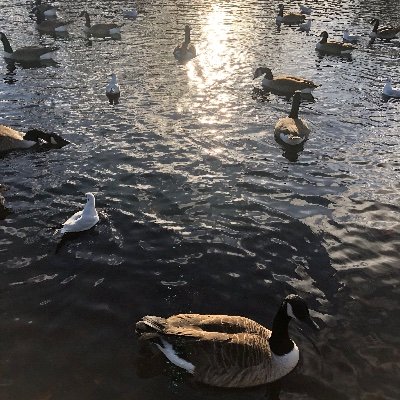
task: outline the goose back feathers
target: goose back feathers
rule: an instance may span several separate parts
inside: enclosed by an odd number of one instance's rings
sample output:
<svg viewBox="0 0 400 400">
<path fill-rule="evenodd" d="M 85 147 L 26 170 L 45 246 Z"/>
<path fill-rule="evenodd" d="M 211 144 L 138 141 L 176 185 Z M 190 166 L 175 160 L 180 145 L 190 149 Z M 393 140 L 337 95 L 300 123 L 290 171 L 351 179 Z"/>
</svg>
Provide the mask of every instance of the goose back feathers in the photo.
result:
<svg viewBox="0 0 400 400">
<path fill-rule="evenodd" d="M 225 387 L 250 387 L 274 381 L 289 373 L 297 364 L 299 357 L 298 347 L 290 339 L 288 333 L 288 326 L 290 319 L 294 316 L 301 320 L 311 320 L 305 302 L 300 297 L 292 295 L 284 300 L 275 317 L 272 331 L 250 319 L 238 316 L 187 314 L 180 314 L 166 318 L 151 316 L 144 316 L 136 325 L 136 330 L 141 340 L 152 342 L 170 361 L 192 374 L 197 381 L 214 386 Z"/>
</svg>

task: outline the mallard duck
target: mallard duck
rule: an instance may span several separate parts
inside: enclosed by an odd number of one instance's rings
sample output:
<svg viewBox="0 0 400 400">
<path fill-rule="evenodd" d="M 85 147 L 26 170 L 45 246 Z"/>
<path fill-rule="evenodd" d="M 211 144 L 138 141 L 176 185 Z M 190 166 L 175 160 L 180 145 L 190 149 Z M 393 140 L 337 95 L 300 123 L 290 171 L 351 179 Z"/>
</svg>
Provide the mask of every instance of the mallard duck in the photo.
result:
<svg viewBox="0 0 400 400">
<path fill-rule="evenodd" d="M 179 60 L 180 61 L 187 61 L 195 57 L 196 57 L 196 50 L 193 44 L 190 43 L 191 39 L 190 34 L 191 28 L 188 24 L 185 27 L 185 39 L 183 43 L 175 48 L 173 52 L 175 58 Z"/>
<path fill-rule="evenodd" d="M 386 96 L 391 97 L 400 98 L 400 88 L 393 88 L 391 78 L 388 78 L 383 89 L 383 94 Z"/>
<path fill-rule="evenodd" d="M 396 27 L 388 26 L 379 28 L 379 23 L 380 23 L 379 19 L 375 18 L 370 21 L 370 24 L 374 24 L 374 26 L 372 31 L 369 35 L 372 39 L 379 38 L 377 39 L 386 40 L 391 40 L 397 38 L 397 35 L 400 31 L 400 27 Z"/>
<path fill-rule="evenodd" d="M 110 104 L 118 104 L 120 96 L 120 89 L 117 80 L 116 74 L 112 73 L 114 74 L 111 74 L 111 81 L 107 84 L 106 89 L 106 95 L 109 100 Z"/>
<path fill-rule="evenodd" d="M 99 217 L 95 207 L 95 196 L 91 193 L 86 193 L 85 195 L 87 201 L 82 211 L 78 211 L 67 220 L 63 223 L 63 227 L 60 232 L 63 234 L 65 233 L 80 232 L 90 229 L 98 223 Z"/>
<path fill-rule="evenodd" d="M 303 14 L 310 15 L 312 12 L 312 8 L 305 5 L 300 4 L 299 6 L 300 10 L 301 13 Z"/>
<path fill-rule="evenodd" d="M 47 144 L 57 148 L 60 148 L 70 143 L 59 135 L 52 133 L 46 133 L 42 131 L 37 129 L 33 129 L 29 130 L 25 133 L 21 132 L 9 127 L 4 125 L 0 125 L 0 152 L 2 152 L 19 149 L 25 149 L 30 148 L 40 143 L 41 140 L 45 141 Z"/>
<path fill-rule="evenodd" d="M 4 33 L 0 32 L 0 40 L 2 41 L 4 49 L 4 58 L 12 60 L 19 62 L 36 62 L 41 60 L 52 59 L 55 51 L 60 48 L 53 46 L 31 46 L 23 47 L 14 51 L 13 50 L 8 39 Z"/>
<path fill-rule="evenodd" d="M 302 14 L 294 13 L 283 14 L 284 10 L 284 5 L 279 3 L 278 7 L 279 9 L 278 14 L 276 18 L 276 22 L 279 24 L 284 23 L 282 24 L 290 25 L 294 25 L 299 24 L 304 22 L 306 17 Z"/>
<path fill-rule="evenodd" d="M 32 11 L 34 13 L 35 13 L 37 9 L 40 12 L 47 18 L 53 18 L 57 16 L 57 8 L 54 6 L 50 4 L 42 4 L 42 0 L 36 0 L 35 2 L 35 6 Z"/>
<path fill-rule="evenodd" d="M 253 80 L 263 75 L 262 86 L 267 89 L 270 89 L 277 92 L 281 92 L 287 94 L 292 94 L 297 91 L 301 91 L 303 93 L 310 93 L 316 88 L 320 86 L 311 81 L 302 78 L 289 76 L 279 76 L 274 79 L 272 72 L 269 68 L 265 67 L 258 67 L 254 73 Z"/>
<path fill-rule="evenodd" d="M 358 41 L 360 37 L 356 35 L 350 35 L 348 28 L 343 31 L 343 42 L 350 43 L 354 43 L 358 42 Z"/>
<path fill-rule="evenodd" d="M 328 32 L 324 31 L 320 34 L 321 40 L 316 45 L 316 50 L 329 54 L 338 55 L 343 55 L 350 54 L 356 47 L 351 45 L 347 43 L 345 43 L 333 41 L 327 42 L 328 36 Z"/>
<path fill-rule="evenodd" d="M 50 20 L 46 20 L 43 13 L 38 10 L 37 9 L 35 13 L 36 17 L 36 28 L 37 28 L 39 32 L 44 33 L 52 34 L 57 33 L 63 33 L 67 32 L 67 25 L 68 25 L 72 22 L 70 21 L 65 21 L 58 19 Z"/>
<path fill-rule="evenodd" d="M 96 37 L 120 37 L 120 26 L 114 23 L 100 23 L 91 25 L 90 17 L 87 11 L 83 11 L 80 15 L 81 17 L 84 16 L 86 20 L 84 30 L 86 34 Z"/>
<path fill-rule="evenodd" d="M 293 97 L 291 110 L 289 116 L 284 118 L 279 119 L 275 126 L 274 134 L 276 139 L 280 140 L 286 144 L 291 145 L 298 145 L 306 140 L 307 140 L 310 130 L 308 126 L 304 120 L 298 118 L 298 113 L 301 100 L 301 92 L 296 92 Z"/>
<path fill-rule="evenodd" d="M 186 314 L 180 314 L 165 318 L 153 316 L 146 316 L 136 323 L 136 332 L 141 340 L 153 343 L 165 356 L 172 363 L 192 374 L 195 381 L 214 386 L 237 388 L 250 387 L 264 384 L 275 381 L 291 372 L 297 364 L 299 359 L 299 350 L 295 343 L 289 338 L 288 327 L 291 318 L 305 323 L 318 330 L 318 327 L 310 317 L 308 308 L 304 300 L 296 295 L 289 295 L 282 302 L 273 320 L 272 331 L 252 320 L 241 316 Z"/>
</svg>

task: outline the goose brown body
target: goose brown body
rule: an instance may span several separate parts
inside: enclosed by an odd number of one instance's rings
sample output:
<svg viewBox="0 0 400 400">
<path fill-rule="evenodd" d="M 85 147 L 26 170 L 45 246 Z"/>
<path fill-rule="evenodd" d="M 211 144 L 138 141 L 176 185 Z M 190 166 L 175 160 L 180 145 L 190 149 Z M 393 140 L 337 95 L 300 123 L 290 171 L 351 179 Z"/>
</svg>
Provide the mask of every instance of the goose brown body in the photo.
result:
<svg viewBox="0 0 400 400">
<path fill-rule="evenodd" d="M 371 24 L 375 24 L 374 25 L 373 29 L 369 36 L 373 39 L 377 38 L 383 40 L 391 40 L 397 38 L 397 35 L 400 31 L 400 26 L 398 27 L 387 26 L 379 28 L 380 21 L 376 18 L 375 18 L 371 20 Z"/>
<path fill-rule="evenodd" d="M 284 7 L 281 3 L 280 5 L 278 5 L 279 9 L 278 16 L 277 15 L 276 21 L 278 24 L 282 23 L 286 25 L 294 25 L 302 23 L 305 21 L 306 16 L 300 13 L 292 13 L 284 14 Z"/>
<path fill-rule="evenodd" d="M 320 36 L 322 39 L 318 42 L 316 46 L 316 50 L 330 54 L 337 55 L 349 54 L 352 50 L 356 49 L 356 47 L 349 44 L 335 41 L 327 41 L 328 37 L 328 33 L 326 31 L 322 32 Z"/>
<path fill-rule="evenodd" d="M 85 32 L 89 35 L 96 37 L 119 36 L 120 34 L 120 26 L 114 23 L 99 23 L 91 25 L 90 17 L 87 11 L 83 11 L 80 16 L 84 16 L 86 21 L 85 26 Z"/>
</svg>

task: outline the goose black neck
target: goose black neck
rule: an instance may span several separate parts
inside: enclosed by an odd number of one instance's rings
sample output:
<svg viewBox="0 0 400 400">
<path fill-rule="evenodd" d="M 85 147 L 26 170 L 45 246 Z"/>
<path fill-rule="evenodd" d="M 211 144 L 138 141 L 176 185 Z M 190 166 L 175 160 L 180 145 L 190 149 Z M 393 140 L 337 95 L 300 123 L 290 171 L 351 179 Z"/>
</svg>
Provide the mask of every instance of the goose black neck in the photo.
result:
<svg viewBox="0 0 400 400">
<path fill-rule="evenodd" d="M 190 29 L 185 29 L 185 44 L 189 44 L 191 40 L 190 33 Z"/>
<path fill-rule="evenodd" d="M 298 119 L 298 113 L 301 100 L 301 95 L 298 93 L 296 93 L 293 97 L 292 104 L 291 113 L 290 111 L 289 118 L 295 119 Z"/>
<path fill-rule="evenodd" d="M 270 348 L 273 353 L 277 355 L 283 355 L 289 353 L 293 349 L 294 345 L 289 336 L 288 330 L 288 326 L 290 321 L 290 317 L 288 317 L 286 310 L 286 302 L 284 302 L 279 309 L 274 319 L 272 329 L 272 333 L 269 339 Z"/>
<path fill-rule="evenodd" d="M 91 27 L 91 23 L 89 14 L 87 12 L 84 14 L 86 22 L 85 23 L 86 27 L 90 28 Z"/>
<path fill-rule="evenodd" d="M 373 32 L 377 32 L 378 30 L 379 25 L 379 21 L 377 18 L 374 23 Z"/>
<path fill-rule="evenodd" d="M 38 9 L 36 12 L 36 17 L 37 21 L 36 19 L 37 24 L 40 24 L 45 21 L 44 13 L 43 15 Z"/>
<path fill-rule="evenodd" d="M 327 43 L 327 36 L 322 36 L 321 40 L 320 41 L 321 44 L 323 44 Z"/>
<path fill-rule="evenodd" d="M 1 40 L 3 44 L 4 50 L 5 52 L 10 54 L 13 53 L 12 47 L 11 46 L 7 38 L 4 34 L 1 34 Z"/>
<path fill-rule="evenodd" d="M 279 8 L 278 16 L 283 17 L 283 12 L 284 8 L 282 7 Z"/>
</svg>

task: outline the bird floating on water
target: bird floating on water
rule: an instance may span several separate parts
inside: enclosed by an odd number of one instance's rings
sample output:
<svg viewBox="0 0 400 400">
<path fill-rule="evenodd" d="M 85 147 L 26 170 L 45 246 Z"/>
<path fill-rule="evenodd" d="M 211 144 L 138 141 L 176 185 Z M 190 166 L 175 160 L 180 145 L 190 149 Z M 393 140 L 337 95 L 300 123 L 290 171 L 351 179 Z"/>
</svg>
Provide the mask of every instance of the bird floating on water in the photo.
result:
<svg viewBox="0 0 400 400">
<path fill-rule="evenodd" d="M 400 88 L 395 88 L 392 86 L 392 82 L 391 78 L 388 78 L 383 89 L 383 93 L 384 95 L 389 97 L 400 98 Z"/>
<path fill-rule="evenodd" d="M 369 23 L 374 25 L 372 32 L 371 31 L 369 35 L 371 39 L 376 39 L 376 38 L 387 41 L 398 38 L 397 35 L 400 31 L 400 26 L 397 27 L 387 26 L 379 28 L 380 21 L 376 18 L 373 18 Z"/>
<path fill-rule="evenodd" d="M 278 7 L 279 9 L 278 14 L 276 18 L 276 23 L 279 24 L 284 23 L 282 24 L 289 25 L 296 25 L 304 22 L 306 17 L 302 14 L 298 13 L 289 13 L 284 15 L 284 5 L 279 3 Z"/>
<path fill-rule="evenodd" d="M 253 80 L 259 77 L 264 75 L 262 82 L 262 86 L 266 89 L 268 89 L 285 94 L 292 94 L 297 91 L 301 91 L 303 93 L 310 93 L 319 86 L 312 81 L 297 77 L 289 76 L 279 76 L 275 78 L 274 77 L 270 68 L 264 67 L 258 67 L 254 73 Z"/>
<path fill-rule="evenodd" d="M 350 35 L 348 28 L 343 31 L 343 42 L 350 43 L 357 43 L 360 38 L 359 36 L 355 35 Z"/>
<path fill-rule="evenodd" d="M 303 32 L 307 32 L 308 33 L 310 31 L 311 27 L 311 23 L 312 19 L 307 19 L 309 20 L 305 20 L 307 21 L 299 25 L 299 30 Z"/>
<path fill-rule="evenodd" d="M 188 61 L 193 58 L 196 57 L 196 50 L 194 46 L 191 42 L 191 38 L 190 34 L 191 28 L 188 24 L 185 27 L 185 38 L 183 43 L 175 48 L 173 52 L 175 58 L 180 61 L 184 62 Z"/>
<path fill-rule="evenodd" d="M 328 37 L 328 32 L 324 31 L 320 34 L 321 40 L 316 45 L 316 50 L 329 54 L 336 55 L 347 55 L 351 53 L 356 47 L 349 44 L 335 41 L 327 41 Z"/>
<path fill-rule="evenodd" d="M 118 104 L 120 96 L 120 89 L 119 85 L 117 81 L 116 73 L 112 73 L 111 76 L 111 81 L 107 84 L 106 89 L 106 95 L 109 100 L 110 104 Z"/>
<path fill-rule="evenodd" d="M 125 18 L 134 19 L 138 17 L 138 12 L 134 7 L 128 10 L 124 10 L 123 13 L 123 17 Z"/>
<path fill-rule="evenodd" d="M 95 196 L 91 193 L 87 193 L 85 194 L 87 201 L 83 210 L 77 212 L 73 215 L 66 221 L 63 223 L 63 227 L 60 232 L 65 233 L 79 232 L 88 230 L 95 226 L 99 220 L 99 217 L 95 207 Z"/>
<path fill-rule="evenodd" d="M 63 33 L 67 33 L 67 26 L 72 23 L 70 22 L 72 21 L 64 21 L 59 19 L 47 20 L 45 18 L 43 13 L 38 10 L 36 10 L 36 28 L 37 28 L 39 32 L 44 33 L 52 34 Z"/>
<path fill-rule="evenodd" d="M 87 11 L 83 11 L 80 15 L 85 17 L 85 23 L 84 30 L 87 35 L 89 35 L 102 38 L 107 37 L 116 38 L 120 39 L 120 26 L 114 23 L 99 23 L 91 25 L 90 17 Z"/>
<path fill-rule="evenodd" d="M 48 145 L 55 148 L 60 148 L 70 143 L 70 142 L 64 139 L 60 136 L 56 134 L 52 133 L 46 133 L 42 131 L 37 129 L 33 129 L 29 130 L 25 133 L 16 130 L 10 127 L 4 125 L 0 125 L 0 152 L 2 152 L 19 149 L 27 149 L 39 144 L 43 141 Z"/>
<path fill-rule="evenodd" d="M 46 60 L 52 60 L 54 56 L 54 52 L 58 50 L 59 48 L 55 46 L 28 46 L 20 48 L 14 51 L 13 50 L 8 39 L 4 33 L 0 32 L 0 40 L 2 41 L 4 49 L 4 58 L 20 62 L 34 62 Z"/>
<path fill-rule="evenodd" d="M 274 134 L 276 139 L 281 141 L 289 145 L 298 145 L 305 141 L 309 137 L 310 130 L 306 122 L 298 117 L 298 113 L 301 100 L 301 94 L 298 90 L 294 95 L 292 101 L 292 107 L 290 113 L 287 117 L 279 119 L 275 126 Z"/>
<path fill-rule="evenodd" d="M 299 320 L 318 330 L 316 323 L 311 319 L 308 308 L 304 300 L 296 295 L 289 295 L 284 299 L 275 316 L 273 322 L 272 331 L 252 320 L 241 316 L 186 314 L 180 314 L 165 318 L 153 316 L 146 316 L 136 323 L 136 331 L 140 340 L 152 343 L 161 351 L 170 362 L 192 374 L 195 380 L 212 386 L 238 388 L 257 386 L 278 380 L 293 370 L 299 361 L 299 350 L 296 344 L 289 337 L 288 326 L 291 319 Z"/>
<path fill-rule="evenodd" d="M 56 18 L 57 16 L 57 8 L 54 6 L 50 4 L 42 4 L 42 0 L 36 0 L 35 2 L 35 6 L 32 11 L 34 13 L 35 13 L 37 9 L 40 12 L 47 18 Z"/>
</svg>

